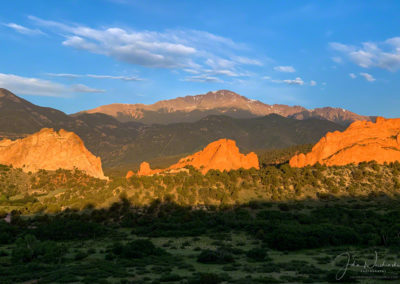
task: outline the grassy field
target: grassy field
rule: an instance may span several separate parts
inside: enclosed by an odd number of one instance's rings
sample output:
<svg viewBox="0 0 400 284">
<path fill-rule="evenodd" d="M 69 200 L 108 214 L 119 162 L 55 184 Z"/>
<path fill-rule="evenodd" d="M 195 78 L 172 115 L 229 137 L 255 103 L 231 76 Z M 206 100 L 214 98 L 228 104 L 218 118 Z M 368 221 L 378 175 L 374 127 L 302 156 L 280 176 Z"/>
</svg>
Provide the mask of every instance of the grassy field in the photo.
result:
<svg viewBox="0 0 400 284">
<path fill-rule="evenodd" d="M 335 283 L 335 276 L 343 265 L 339 260 L 344 258 L 335 259 L 341 254 L 345 252 L 357 253 L 358 257 L 367 260 L 370 265 L 374 262 L 376 249 L 381 261 L 385 260 L 388 264 L 399 258 L 399 253 L 389 249 L 373 248 L 341 247 L 303 250 L 292 252 L 272 250 L 262 246 L 260 241 L 241 233 L 223 234 L 216 236 L 184 237 L 178 238 L 148 238 L 154 245 L 163 249 L 167 255 L 142 259 L 108 259 L 108 252 L 115 242 L 127 243 L 140 237 L 130 234 L 129 230 L 121 229 L 116 231 L 117 237 L 97 240 L 77 241 L 71 241 L 62 243 L 69 248 L 60 265 L 52 266 L 51 271 L 39 271 L 37 280 L 41 283 L 71 282 L 80 283 L 90 283 L 94 281 L 100 283 L 247 283 Z M 210 263 L 199 263 L 198 258 L 202 251 L 207 250 L 216 251 L 222 247 L 230 251 L 235 261 L 220 264 Z M 11 261 L 12 245 L 0 246 L 0 266 L 8 266 Z M 267 253 L 264 259 L 254 259 L 248 256 L 248 252 L 255 249 Z M 362 268 L 349 268 L 348 276 L 352 271 L 354 275 L 363 276 Z M 358 280 L 359 283 L 384 283 L 384 280 L 370 279 Z M 1 283 L 17 283 L 14 279 L 9 281 L 3 273 L 0 277 Z M 106 267 L 111 269 L 97 273 Z M 20 277 L 24 278 L 24 273 L 20 271 Z M 119 267 L 115 272 L 112 267 Z M 13 266 L 12 271 L 19 268 Z M 371 277 L 371 273 L 364 273 Z M 397 273 L 392 274 L 397 278 Z"/>
</svg>

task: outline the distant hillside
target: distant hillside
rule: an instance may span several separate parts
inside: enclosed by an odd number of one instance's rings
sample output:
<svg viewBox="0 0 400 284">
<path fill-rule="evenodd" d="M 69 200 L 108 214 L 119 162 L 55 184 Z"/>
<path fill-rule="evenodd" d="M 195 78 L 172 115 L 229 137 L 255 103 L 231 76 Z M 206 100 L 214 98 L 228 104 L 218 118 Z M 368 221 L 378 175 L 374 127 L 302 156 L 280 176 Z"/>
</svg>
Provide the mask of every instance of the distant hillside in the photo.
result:
<svg viewBox="0 0 400 284">
<path fill-rule="evenodd" d="M 234 139 L 242 151 L 248 151 L 256 149 L 279 148 L 300 144 L 316 143 L 327 131 L 344 130 L 345 127 L 326 120 L 316 119 L 299 120 L 288 118 L 275 114 L 260 117 L 236 119 L 228 116 L 212 115 L 190 123 L 177 123 L 165 125 L 160 124 L 146 125 L 135 122 L 121 122 L 108 115 L 99 113 L 69 116 L 58 110 L 36 106 L 16 96 L 3 88 L 0 92 L 0 136 L 9 138 L 22 137 L 35 132 L 45 127 L 50 127 L 56 130 L 61 128 L 74 132 L 81 137 L 89 151 L 96 155 L 101 157 L 103 167 L 112 167 L 124 164 L 134 166 L 145 160 L 149 161 L 160 158 L 185 154 L 190 154 L 201 149 L 211 142 L 223 138 Z"/>
<path fill-rule="evenodd" d="M 247 119 L 236 119 L 224 116 L 209 116 L 193 123 L 180 123 L 165 125 L 156 125 L 139 127 L 138 132 L 141 134 L 132 138 L 132 142 L 121 147 L 116 148 L 114 152 L 109 154 L 103 153 L 104 162 L 107 166 L 122 164 L 136 164 L 142 161 L 147 161 L 159 157 L 165 157 L 177 155 L 185 153 L 189 154 L 199 150 L 208 144 L 221 138 L 226 138 L 235 140 L 242 151 L 247 152 L 254 149 L 279 148 L 300 144 L 316 143 L 327 131 L 344 130 L 344 127 L 329 121 L 316 119 L 311 119 L 302 121 L 284 117 L 277 115 L 269 115 L 269 116 Z M 102 157 L 102 152 L 98 154 Z"/>
<path fill-rule="evenodd" d="M 81 112 L 82 113 L 103 113 L 114 117 L 122 122 L 131 121 L 141 122 L 147 124 L 164 124 L 184 122 L 193 122 L 210 115 L 224 115 L 236 118 L 250 118 L 263 116 L 271 114 L 278 114 L 285 117 L 290 117 L 301 120 L 311 118 L 317 118 L 329 120 L 346 126 L 356 120 L 372 120 L 367 116 L 362 116 L 344 109 L 327 107 L 308 110 L 300 106 L 291 106 L 278 104 L 268 105 L 256 100 L 252 100 L 228 90 L 220 90 L 200 95 L 180 97 L 173 99 L 160 101 L 150 105 L 138 104 L 113 104 L 101 106 L 97 108 Z"/>
<path fill-rule="evenodd" d="M 70 123 L 74 120 L 64 113 L 55 109 L 37 106 L 17 96 L 5 89 L 0 88 L 0 137 L 19 137 L 36 132 L 45 127 L 51 127 L 59 125 L 64 125 Z"/>
</svg>

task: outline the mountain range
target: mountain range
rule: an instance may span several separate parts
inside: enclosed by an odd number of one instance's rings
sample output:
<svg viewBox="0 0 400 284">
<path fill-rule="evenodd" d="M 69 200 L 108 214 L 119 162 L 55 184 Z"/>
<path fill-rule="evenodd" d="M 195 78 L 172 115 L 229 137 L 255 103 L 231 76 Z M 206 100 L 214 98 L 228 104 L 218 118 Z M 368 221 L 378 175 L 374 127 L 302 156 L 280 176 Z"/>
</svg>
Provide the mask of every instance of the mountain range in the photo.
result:
<svg viewBox="0 0 400 284">
<path fill-rule="evenodd" d="M 235 140 L 241 151 L 246 152 L 259 149 L 281 148 L 293 145 L 315 143 L 329 131 L 344 130 L 344 125 L 313 115 L 308 116 L 304 115 L 298 119 L 294 117 L 302 115 L 298 110 L 306 111 L 301 107 L 292 107 L 280 105 L 274 105 L 276 109 L 280 109 L 280 114 L 272 113 L 265 116 L 260 115 L 265 107 L 261 102 L 253 101 L 228 91 L 221 91 L 202 95 L 201 109 L 193 108 L 188 114 L 195 112 L 203 114 L 196 120 L 190 114 L 186 117 L 196 121 L 162 124 L 146 124 L 135 121 L 121 121 L 121 117 L 116 117 L 103 113 L 83 113 L 68 115 L 56 109 L 38 106 L 23 99 L 4 89 L 0 89 L 0 137 L 13 139 L 25 137 L 44 128 L 63 129 L 76 133 L 84 142 L 89 151 L 101 158 L 104 167 L 108 168 L 122 165 L 126 165 L 134 169 L 143 161 L 151 161 L 155 159 L 174 156 L 181 157 L 199 150 L 214 141 L 223 138 Z M 187 101 L 193 99 L 187 98 L 176 98 L 181 104 L 176 104 L 175 108 L 184 109 Z M 229 108 L 232 112 L 220 112 L 222 108 L 211 108 L 221 106 Z M 234 112 L 232 105 L 242 105 L 241 111 Z M 240 113 L 248 115 L 238 118 L 231 113 Z M 205 117 L 203 109 L 207 107 L 211 111 Z M 249 109 L 254 104 L 253 114 L 244 111 Z M 172 101 L 165 101 L 158 104 L 166 106 Z M 242 103 L 248 102 L 247 107 Z M 211 110 L 217 112 L 212 114 Z"/>
<path fill-rule="evenodd" d="M 112 116 L 122 122 L 132 121 L 141 122 L 145 124 L 164 124 L 184 122 L 193 122 L 203 118 L 209 115 L 226 115 L 235 118 L 251 118 L 263 116 L 271 114 L 276 114 L 301 120 L 311 118 L 325 119 L 346 126 L 357 120 L 373 120 L 373 117 L 359 115 L 350 111 L 340 108 L 325 107 L 309 110 L 301 106 L 291 106 L 279 104 L 270 105 L 259 101 L 250 99 L 228 90 L 219 90 L 200 95 L 180 97 L 173 99 L 159 101 L 151 105 L 139 104 L 111 104 L 80 112 L 74 115 L 85 113 L 103 113 Z"/>
</svg>

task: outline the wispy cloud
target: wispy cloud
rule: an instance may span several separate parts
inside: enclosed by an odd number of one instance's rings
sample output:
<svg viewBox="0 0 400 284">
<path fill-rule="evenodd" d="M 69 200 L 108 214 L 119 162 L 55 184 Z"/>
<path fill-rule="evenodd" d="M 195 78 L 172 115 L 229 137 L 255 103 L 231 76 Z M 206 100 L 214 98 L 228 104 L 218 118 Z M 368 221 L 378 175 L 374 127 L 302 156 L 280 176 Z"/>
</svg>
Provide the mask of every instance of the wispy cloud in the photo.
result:
<svg viewBox="0 0 400 284">
<path fill-rule="evenodd" d="M 343 63 L 343 59 L 340 57 L 336 56 L 331 58 L 333 62 L 334 61 L 336 63 L 340 64 Z"/>
<path fill-rule="evenodd" d="M 216 77 L 204 75 L 199 75 L 197 76 L 193 76 L 187 77 L 183 80 L 185 81 L 196 82 L 203 82 L 220 83 L 224 82 L 222 80 Z"/>
<path fill-rule="evenodd" d="M 82 84 L 77 84 L 72 86 L 72 90 L 75 92 L 90 93 L 102 93 L 106 92 L 106 91 L 102 89 L 98 89 L 92 88 Z"/>
<path fill-rule="evenodd" d="M 291 85 L 304 85 L 304 81 L 299 77 L 294 78 L 296 79 L 283 80 L 283 82 L 288 84 Z"/>
<path fill-rule="evenodd" d="M 119 76 L 105 75 L 101 75 L 87 74 L 86 76 L 91 78 L 102 79 L 111 79 L 115 80 L 132 81 L 142 81 L 143 79 L 133 76 Z"/>
<path fill-rule="evenodd" d="M 296 85 L 300 86 L 304 85 L 315 86 L 317 85 L 317 82 L 314 80 L 310 80 L 310 82 L 308 83 L 304 82 L 304 81 L 301 77 L 297 77 L 294 79 L 283 79 L 285 80 L 278 79 L 274 79 L 269 76 L 264 76 L 263 79 L 275 83 L 291 85 Z"/>
<path fill-rule="evenodd" d="M 365 68 L 370 68 L 375 67 L 385 69 L 391 71 L 397 71 L 400 67 L 400 37 L 395 37 L 386 40 L 383 42 L 364 42 L 359 46 L 349 45 L 341 43 L 335 42 L 330 43 L 331 48 L 345 55 L 349 60 L 353 62 L 359 66 Z"/>
<path fill-rule="evenodd" d="M 234 60 L 241 64 L 247 65 L 251 65 L 262 66 L 263 64 L 260 60 L 254 59 L 249 58 L 240 56 L 234 56 L 233 59 Z"/>
<path fill-rule="evenodd" d="M 367 73 L 360 73 L 360 76 L 364 77 L 368 82 L 373 82 L 377 80 L 371 75 L 372 74 Z"/>
<path fill-rule="evenodd" d="M 94 89 L 81 84 L 71 86 L 67 86 L 62 84 L 50 81 L 37 78 L 28 77 L 24 77 L 12 74 L 8 74 L 0 73 L 0 87 L 8 89 L 18 94 L 29 95 L 60 97 L 66 96 L 67 94 L 76 92 L 79 93 L 95 93 L 104 92 L 105 90 Z"/>
<path fill-rule="evenodd" d="M 295 68 L 292 66 L 277 66 L 273 68 L 275 69 L 274 70 L 279 72 L 292 73 L 296 72 Z"/>
<path fill-rule="evenodd" d="M 350 78 L 354 79 L 358 76 L 353 73 L 349 73 Z"/>
<path fill-rule="evenodd" d="M 21 25 L 13 23 L 5 23 L 7 24 L 3 24 L 3 25 L 12 29 L 19 33 L 32 36 L 37 35 L 44 35 L 45 33 L 38 29 L 31 29 Z"/>
<path fill-rule="evenodd" d="M 47 75 L 54 77 L 59 77 L 72 79 L 85 77 L 99 79 L 109 79 L 127 81 L 142 81 L 143 79 L 133 76 L 120 76 L 106 75 L 86 74 L 79 74 L 61 73 L 47 73 Z"/>
</svg>

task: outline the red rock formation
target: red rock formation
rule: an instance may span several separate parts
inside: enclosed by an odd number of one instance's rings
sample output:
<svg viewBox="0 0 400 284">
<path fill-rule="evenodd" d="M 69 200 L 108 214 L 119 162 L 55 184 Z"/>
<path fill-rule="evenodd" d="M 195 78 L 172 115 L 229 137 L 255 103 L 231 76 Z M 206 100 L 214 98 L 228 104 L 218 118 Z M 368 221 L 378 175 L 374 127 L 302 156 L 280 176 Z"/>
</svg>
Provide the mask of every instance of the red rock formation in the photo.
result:
<svg viewBox="0 0 400 284">
<path fill-rule="evenodd" d="M 140 165 L 140 169 L 137 175 L 150 175 L 162 172 L 175 171 L 183 168 L 186 166 L 192 166 L 199 170 L 204 174 L 213 169 L 222 171 L 227 170 L 227 171 L 241 168 L 248 169 L 253 168 L 259 169 L 259 164 L 257 155 L 253 152 L 246 155 L 240 153 L 235 141 L 226 139 L 221 139 L 211 143 L 201 151 L 187 157 L 183 158 L 173 165 L 163 170 L 151 170 L 150 165 L 146 162 L 144 162 Z"/>
<path fill-rule="evenodd" d="M 43 128 L 42 130 L 23 139 L 12 140 L 6 139 L 0 141 L 0 164 L 10 164 L 17 168 L 21 168 L 26 172 L 35 172 L 40 169 L 51 170 L 56 170 L 60 168 L 71 170 L 75 168 L 83 171 L 87 174 L 97 178 L 106 179 L 103 173 L 100 158 L 95 156 L 86 149 L 83 142 L 75 133 L 66 131 L 62 129 L 58 132 L 48 128 Z"/>
<path fill-rule="evenodd" d="M 134 172 L 130 170 L 131 171 L 128 171 L 126 175 L 126 179 L 128 179 L 132 177 L 133 175 L 134 177 Z"/>
<path fill-rule="evenodd" d="M 140 166 L 139 170 L 137 174 L 140 176 L 144 176 L 151 175 L 157 173 L 162 171 L 158 169 L 155 170 L 152 170 L 149 163 L 145 162 L 142 162 L 140 165 Z"/>
<path fill-rule="evenodd" d="M 357 121 L 353 123 L 343 132 L 336 131 L 332 133 L 328 133 L 313 147 L 311 152 L 305 155 L 301 154 L 294 156 L 289 162 L 292 167 L 303 167 L 309 165 L 313 165 L 318 162 L 329 166 L 336 165 L 344 165 L 352 163 L 359 163 L 365 161 L 370 161 L 374 160 L 379 163 L 400 161 L 400 119 L 385 119 L 378 116 L 376 123 L 364 121 Z"/>
</svg>

